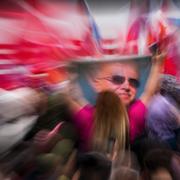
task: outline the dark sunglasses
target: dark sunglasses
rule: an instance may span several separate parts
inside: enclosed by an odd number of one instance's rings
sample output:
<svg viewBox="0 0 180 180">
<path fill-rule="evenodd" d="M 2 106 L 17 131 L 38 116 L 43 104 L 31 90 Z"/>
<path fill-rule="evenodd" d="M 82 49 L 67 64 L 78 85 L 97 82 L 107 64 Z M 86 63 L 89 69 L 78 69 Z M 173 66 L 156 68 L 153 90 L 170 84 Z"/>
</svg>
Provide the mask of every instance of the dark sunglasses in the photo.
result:
<svg viewBox="0 0 180 180">
<path fill-rule="evenodd" d="M 109 78 L 104 78 L 110 81 L 114 84 L 116 85 L 120 85 L 124 83 L 126 79 L 124 76 L 118 75 L 113 75 L 113 76 Z M 136 79 L 132 78 L 128 78 L 128 81 L 130 85 L 131 86 L 135 88 L 138 88 L 140 86 L 140 82 Z"/>
</svg>

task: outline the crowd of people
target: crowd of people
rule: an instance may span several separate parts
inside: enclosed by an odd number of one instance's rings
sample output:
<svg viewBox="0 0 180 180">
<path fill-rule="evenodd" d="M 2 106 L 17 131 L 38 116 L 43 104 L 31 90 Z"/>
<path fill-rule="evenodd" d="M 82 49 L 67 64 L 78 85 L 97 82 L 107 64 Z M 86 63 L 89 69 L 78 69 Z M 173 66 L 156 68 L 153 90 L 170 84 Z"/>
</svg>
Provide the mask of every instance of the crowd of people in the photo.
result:
<svg viewBox="0 0 180 180">
<path fill-rule="evenodd" d="M 19 180 L 23 179 L 28 180 L 32 179 L 53 180 L 57 179 L 64 180 L 72 179 L 75 180 L 116 180 L 120 179 L 125 180 L 150 180 L 161 179 L 176 180 L 180 179 L 180 113 L 179 109 L 180 105 L 180 86 L 174 77 L 161 75 L 163 67 L 164 54 L 156 54 L 152 59 L 152 64 L 149 76 L 142 95 L 137 99 L 137 90 L 140 84 L 140 76 L 138 68 L 133 61 L 124 62 L 107 63 L 102 65 L 97 73 L 93 72 L 91 82 L 97 93 L 95 105 L 81 103 L 81 92 L 77 100 L 73 95 L 73 91 L 79 91 L 68 87 L 63 91 L 50 95 L 46 94 L 40 90 L 29 88 L 19 88 L 18 90 L 10 91 L 1 90 L 0 113 L 1 122 L 0 127 L 0 175 L 1 179 L 6 179 Z"/>
</svg>

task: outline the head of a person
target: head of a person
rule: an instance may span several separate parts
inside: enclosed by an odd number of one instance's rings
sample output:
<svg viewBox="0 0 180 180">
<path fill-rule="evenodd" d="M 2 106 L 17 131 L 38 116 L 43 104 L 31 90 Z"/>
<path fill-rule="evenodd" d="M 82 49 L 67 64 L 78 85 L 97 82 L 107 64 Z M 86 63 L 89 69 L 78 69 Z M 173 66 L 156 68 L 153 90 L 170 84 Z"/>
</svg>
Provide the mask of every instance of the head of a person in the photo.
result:
<svg viewBox="0 0 180 180">
<path fill-rule="evenodd" d="M 128 147 L 129 141 L 129 130 L 128 117 L 125 106 L 124 105 L 121 100 L 115 92 L 107 90 L 106 90 L 99 93 L 96 102 L 94 117 L 94 130 L 93 135 L 94 133 L 93 143 L 97 149 L 95 149 L 96 151 L 99 147 L 102 151 L 111 151 L 110 147 L 113 147 L 113 141 L 115 145 L 116 144 L 117 151 L 119 151 L 123 150 Z"/>
<path fill-rule="evenodd" d="M 144 159 L 145 172 L 144 174 L 145 179 L 153 180 L 157 180 L 165 179 L 170 180 L 174 179 L 174 173 L 171 164 L 172 159 L 173 155 L 173 152 L 165 149 L 155 149 L 147 153 Z"/>
<path fill-rule="evenodd" d="M 83 154 L 82 155 L 78 157 L 77 166 L 78 166 L 78 170 L 76 173 L 76 175 L 74 175 L 73 180 L 108 180 L 110 175 L 111 169 L 111 162 L 107 157 L 100 153 L 96 152 L 91 152 Z"/>
<path fill-rule="evenodd" d="M 137 93 L 137 89 L 139 86 L 139 73 L 137 64 L 133 61 L 128 61 L 126 62 L 110 62 L 99 64 L 98 68 L 92 82 L 92 86 L 95 88 L 96 92 L 101 92 L 102 90 L 106 90 L 108 89 L 114 91 L 121 99 L 123 103 L 127 106 L 135 99 Z"/>
<path fill-rule="evenodd" d="M 126 167 L 120 166 L 122 167 L 117 168 L 113 170 L 112 171 L 111 173 L 110 180 L 117 180 L 121 179 L 126 180 L 138 180 L 140 179 L 139 172 L 133 169 Z"/>
</svg>

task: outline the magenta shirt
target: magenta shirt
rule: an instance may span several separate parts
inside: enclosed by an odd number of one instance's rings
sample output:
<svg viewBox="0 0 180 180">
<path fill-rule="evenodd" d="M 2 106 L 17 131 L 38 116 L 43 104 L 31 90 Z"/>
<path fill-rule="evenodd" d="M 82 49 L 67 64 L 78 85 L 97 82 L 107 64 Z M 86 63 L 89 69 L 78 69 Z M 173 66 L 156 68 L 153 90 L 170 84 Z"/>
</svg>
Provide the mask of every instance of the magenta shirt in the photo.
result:
<svg viewBox="0 0 180 180">
<path fill-rule="evenodd" d="M 128 109 L 129 122 L 130 130 L 130 139 L 131 143 L 133 143 L 135 139 L 136 138 L 141 135 L 142 135 L 143 132 L 145 128 L 145 118 L 147 110 L 146 106 L 145 106 L 141 100 L 136 100 L 133 104 L 132 103 Z"/>
<path fill-rule="evenodd" d="M 92 137 L 93 117 L 94 109 L 95 108 L 90 105 L 86 105 L 79 111 L 75 114 L 74 115 L 74 122 L 77 129 L 78 129 L 80 141 L 80 147 L 83 151 L 87 151 L 89 148 L 89 143 Z M 128 108 L 128 112 L 130 124 L 130 139 L 131 143 L 133 143 L 136 137 L 140 136 L 144 130 L 145 126 L 145 118 L 146 108 L 144 104 L 143 104 L 141 100 L 137 100 Z"/>
</svg>

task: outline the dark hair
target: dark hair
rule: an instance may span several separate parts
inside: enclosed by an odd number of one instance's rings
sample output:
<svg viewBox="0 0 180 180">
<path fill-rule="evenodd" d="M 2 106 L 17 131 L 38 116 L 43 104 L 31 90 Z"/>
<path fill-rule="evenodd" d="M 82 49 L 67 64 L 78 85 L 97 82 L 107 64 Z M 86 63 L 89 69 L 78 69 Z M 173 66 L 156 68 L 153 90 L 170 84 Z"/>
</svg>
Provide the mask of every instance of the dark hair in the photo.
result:
<svg viewBox="0 0 180 180">
<path fill-rule="evenodd" d="M 79 180 L 90 180 L 94 179 L 99 180 L 108 180 L 110 175 L 111 169 L 111 161 L 104 156 L 103 154 L 96 152 L 91 152 L 89 153 L 84 154 L 80 156 L 79 155 L 78 162 L 78 167 L 80 170 L 80 175 Z"/>
<path fill-rule="evenodd" d="M 151 175 L 157 171 L 158 170 L 162 168 L 168 171 L 173 179 L 174 179 L 173 177 L 174 175 L 173 170 L 171 166 L 171 161 L 173 156 L 173 152 L 169 150 L 163 149 L 155 149 L 151 151 L 149 151 L 145 157 L 144 161 L 144 165 L 145 169 L 144 169 L 146 173 L 145 172 L 146 179 L 151 179 Z"/>
</svg>

